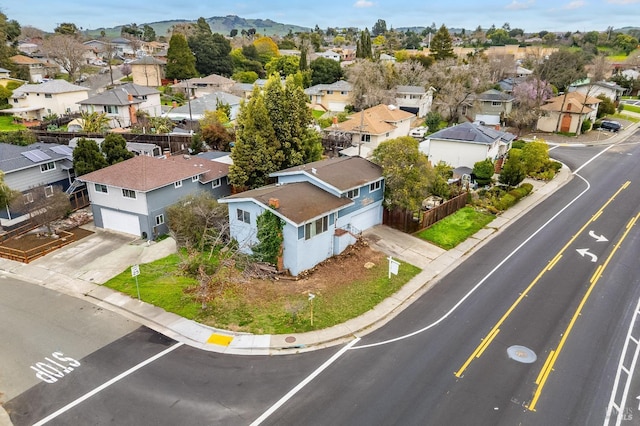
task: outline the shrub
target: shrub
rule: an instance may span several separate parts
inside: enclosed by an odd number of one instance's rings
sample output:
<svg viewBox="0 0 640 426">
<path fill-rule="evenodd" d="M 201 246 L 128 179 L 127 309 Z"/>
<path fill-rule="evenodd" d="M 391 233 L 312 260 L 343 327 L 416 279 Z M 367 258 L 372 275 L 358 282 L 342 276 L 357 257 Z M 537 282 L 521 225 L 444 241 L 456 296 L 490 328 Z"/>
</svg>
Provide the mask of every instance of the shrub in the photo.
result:
<svg viewBox="0 0 640 426">
<path fill-rule="evenodd" d="M 526 194 L 528 195 L 533 189 L 533 185 L 530 183 L 523 183 L 519 188 L 526 190 Z"/>
<path fill-rule="evenodd" d="M 582 122 L 581 127 L 581 133 L 585 133 L 591 130 L 592 126 L 592 125 L 591 121 L 587 120 L 586 120 Z"/>
<path fill-rule="evenodd" d="M 512 142 L 512 149 L 521 149 L 525 146 L 526 142 L 522 140 L 517 140 Z"/>
<path fill-rule="evenodd" d="M 559 171 L 562 167 L 562 163 L 561 163 L 557 161 L 551 161 L 549 165 L 549 167 L 550 167 L 555 170 L 555 172 Z"/>
<path fill-rule="evenodd" d="M 517 201 L 516 197 L 510 194 L 505 194 L 505 195 L 495 202 L 493 204 L 495 208 L 501 211 L 507 210 L 508 208 L 513 206 Z"/>
</svg>

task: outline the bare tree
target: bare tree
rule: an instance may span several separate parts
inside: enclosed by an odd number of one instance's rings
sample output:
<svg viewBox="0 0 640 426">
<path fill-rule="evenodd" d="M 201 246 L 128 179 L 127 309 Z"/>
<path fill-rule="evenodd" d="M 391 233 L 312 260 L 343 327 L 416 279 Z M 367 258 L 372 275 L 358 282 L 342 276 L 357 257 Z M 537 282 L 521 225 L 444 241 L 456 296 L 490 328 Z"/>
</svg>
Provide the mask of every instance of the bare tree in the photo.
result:
<svg viewBox="0 0 640 426">
<path fill-rule="evenodd" d="M 489 67 L 485 61 L 478 59 L 473 59 L 467 64 L 458 64 L 456 60 L 452 59 L 445 59 L 437 62 L 429 68 L 430 76 L 428 84 L 436 89 L 436 94 L 433 104 L 435 108 L 450 125 L 456 122 L 461 106 L 467 102 L 475 94 L 480 93 L 489 88 Z"/>
<path fill-rule="evenodd" d="M 404 62 L 399 62 L 395 64 L 396 81 L 398 85 L 402 85 L 425 86 L 429 79 L 429 72 L 419 61 L 413 60 L 409 60 Z"/>
<path fill-rule="evenodd" d="M 356 110 L 360 110 L 383 103 L 391 104 L 395 102 L 395 97 L 393 91 L 394 85 L 393 70 L 384 64 L 379 62 L 373 62 L 366 60 L 360 60 L 347 69 L 347 80 L 352 84 L 351 103 Z"/>
<path fill-rule="evenodd" d="M 592 60 L 590 64 L 591 72 L 592 77 L 594 82 L 602 81 L 610 74 L 612 69 L 612 65 L 606 58 L 605 54 L 597 54 Z"/>
<path fill-rule="evenodd" d="M 56 34 L 43 41 L 42 47 L 44 52 L 55 62 L 63 68 L 69 75 L 71 81 L 75 81 L 84 63 L 84 55 L 86 51 L 86 47 L 73 35 L 68 35 Z"/>
<path fill-rule="evenodd" d="M 515 73 L 517 66 L 513 55 L 508 55 L 495 55 L 489 58 L 488 57 L 488 62 L 490 73 L 490 78 L 493 83 L 498 82 L 506 77 Z"/>
<path fill-rule="evenodd" d="M 71 209 L 69 198 L 62 190 L 60 186 L 40 186 L 32 189 L 21 197 L 15 198 L 11 204 L 11 209 L 23 214 L 28 214 L 33 223 L 39 226 L 45 226 L 50 236 L 56 232 L 51 225 L 52 222 L 65 216 Z"/>
</svg>

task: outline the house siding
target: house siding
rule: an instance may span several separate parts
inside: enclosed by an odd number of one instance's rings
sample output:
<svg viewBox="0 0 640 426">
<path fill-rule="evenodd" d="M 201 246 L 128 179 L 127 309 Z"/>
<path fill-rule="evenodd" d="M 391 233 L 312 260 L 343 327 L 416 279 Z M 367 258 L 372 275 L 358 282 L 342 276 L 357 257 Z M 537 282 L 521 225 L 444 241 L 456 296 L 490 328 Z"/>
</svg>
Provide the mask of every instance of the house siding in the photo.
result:
<svg viewBox="0 0 640 426">
<path fill-rule="evenodd" d="M 63 190 L 67 189 L 71 183 L 70 171 L 62 169 L 60 162 L 55 162 L 56 168 L 45 172 L 41 172 L 40 163 L 30 168 L 5 173 L 4 180 L 9 188 L 22 192 L 26 191 L 31 188 L 46 185 L 61 185 Z"/>
<path fill-rule="evenodd" d="M 496 155 L 492 155 L 494 150 L 490 150 L 490 146 L 486 144 L 472 143 L 467 143 L 434 139 L 429 140 L 429 161 L 434 165 L 443 162 L 455 168 L 456 167 L 464 166 L 472 168 L 476 162 L 482 161 L 488 158 L 494 161 L 494 156 L 497 155 L 497 142 L 493 143 L 496 145 Z"/>
</svg>

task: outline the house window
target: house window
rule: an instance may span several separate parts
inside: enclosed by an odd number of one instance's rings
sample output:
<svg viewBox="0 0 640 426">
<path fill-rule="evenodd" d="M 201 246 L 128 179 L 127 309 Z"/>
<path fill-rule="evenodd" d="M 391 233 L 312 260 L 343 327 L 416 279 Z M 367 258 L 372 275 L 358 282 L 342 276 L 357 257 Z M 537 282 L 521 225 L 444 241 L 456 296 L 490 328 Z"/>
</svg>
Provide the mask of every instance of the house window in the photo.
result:
<svg viewBox="0 0 640 426">
<path fill-rule="evenodd" d="M 47 198 L 53 196 L 53 186 L 51 185 L 47 185 L 49 186 L 44 187 L 44 191 L 45 195 Z"/>
<path fill-rule="evenodd" d="M 327 94 L 329 95 L 333 94 L 333 90 L 327 90 Z"/>
<path fill-rule="evenodd" d="M 53 162 L 48 162 L 50 163 L 41 164 L 41 172 L 45 172 L 51 170 L 55 170 L 55 163 Z"/>
<path fill-rule="evenodd" d="M 370 142 L 371 140 L 371 135 L 369 134 L 361 134 L 361 142 Z"/>
<path fill-rule="evenodd" d="M 347 192 L 347 197 L 351 199 L 354 199 L 359 197 L 359 188 L 358 188 L 351 190 Z"/>
<path fill-rule="evenodd" d="M 305 224 L 305 240 L 309 239 L 328 230 L 328 215 L 309 223 Z"/>
<path fill-rule="evenodd" d="M 105 194 L 108 193 L 108 190 L 106 185 L 96 183 L 95 185 L 94 183 L 95 190 L 96 192 L 105 193 Z"/>
<path fill-rule="evenodd" d="M 228 176 L 226 178 L 226 184 L 229 185 L 230 185 L 230 180 Z"/>
<path fill-rule="evenodd" d="M 341 91 L 341 95 L 347 95 L 347 92 L 345 91 Z"/>
<path fill-rule="evenodd" d="M 175 182 L 174 183 L 174 187 L 177 188 L 183 187 L 182 186 L 182 181 L 177 181 Z"/>
<path fill-rule="evenodd" d="M 197 182 L 199 179 L 199 175 L 197 176 L 193 176 L 192 178 L 192 182 Z"/>
<path fill-rule="evenodd" d="M 250 213 L 241 209 L 237 209 L 237 220 L 245 223 L 250 224 Z"/>
<path fill-rule="evenodd" d="M 219 178 L 212 181 L 212 188 L 216 188 L 221 186 L 221 182 L 220 178 Z"/>
<path fill-rule="evenodd" d="M 136 192 L 133 190 L 126 189 L 122 189 L 122 193 L 123 197 L 127 198 L 136 199 Z"/>
<path fill-rule="evenodd" d="M 30 193 L 23 194 L 23 198 L 24 202 L 25 205 L 33 202 L 33 197 L 32 193 L 28 192 Z"/>
<path fill-rule="evenodd" d="M 103 111 L 108 114 L 118 114 L 118 107 L 115 105 L 104 105 L 103 107 Z"/>
<path fill-rule="evenodd" d="M 492 101 L 492 106 L 497 107 L 499 107 L 503 104 L 499 101 Z"/>
<path fill-rule="evenodd" d="M 373 192 L 378 190 L 381 189 L 381 182 L 383 181 L 377 181 L 372 183 L 371 183 L 369 188 L 369 192 Z"/>
<path fill-rule="evenodd" d="M 156 226 L 161 225 L 165 223 L 164 215 L 162 214 L 161 214 L 157 216 L 156 215 L 155 220 Z"/>
<path fill-rule="evenodd" d="M 46 93 L 45 94 L 45 98 L 50 99 L 52 98 L 52 94 Z"/>
</svg>

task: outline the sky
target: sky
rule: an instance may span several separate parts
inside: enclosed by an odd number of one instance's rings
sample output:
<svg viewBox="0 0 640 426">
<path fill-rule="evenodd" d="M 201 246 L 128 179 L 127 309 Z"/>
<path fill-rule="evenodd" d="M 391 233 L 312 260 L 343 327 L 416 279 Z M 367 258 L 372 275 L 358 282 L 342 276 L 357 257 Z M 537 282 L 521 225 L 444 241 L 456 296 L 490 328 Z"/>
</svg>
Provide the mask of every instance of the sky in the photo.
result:
<svg viewBox="0 0 640 426">
<path fill-rule="evenodd" d="M 269 19 L 281 23 L 298 25 L 311 28 L 344 27 L 371 28 L 379 19 L 383 19 L 389 28 L 420 26 L 425 28 L 433 23 L 439 28 L 443 23 L 448 28 L 462 28 L 473 30 L 480 26 L 485 29 L 493 25 L 499 28 L 508 23 L 511 28 L 522 28 L 526 33 L 542 31 L 604 31 L 610 26 L 615 29 L 630 26 L 640 26 L 640 0 L 459 0 L 450 2 L 439 0 L 326 0 L 320 1 L 298 0 L 219 0 L 215 1 L 191 0 L 112 0 L 108 1 L 66 0 L 17 0 L 0 4 L 0 11 L 23 26 L 31 26 L 50 32 L 60 23 L 70 22 L 83 29 L 107 28 L 130 23 L 142 24 L 176 19 L 193 20 L 218 16 L 234 15 L 248 19 Z"/>
</svg>

